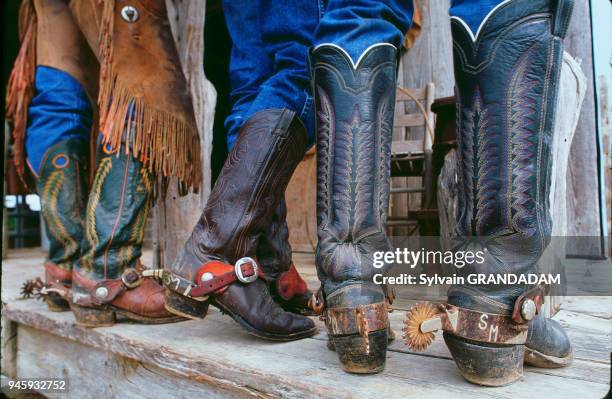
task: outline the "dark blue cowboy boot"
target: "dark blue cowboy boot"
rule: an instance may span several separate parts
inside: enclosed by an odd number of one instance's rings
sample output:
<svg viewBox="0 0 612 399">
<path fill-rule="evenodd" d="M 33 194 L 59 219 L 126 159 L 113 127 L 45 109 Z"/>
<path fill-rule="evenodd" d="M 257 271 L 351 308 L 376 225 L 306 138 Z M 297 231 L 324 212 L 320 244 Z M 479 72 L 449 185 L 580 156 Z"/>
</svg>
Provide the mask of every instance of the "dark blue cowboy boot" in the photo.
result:
<svg viewBox="0 0 612 399">
<path fill-rule="evenodd" d="M 48 258 L 44 265 L 45 271 L 45 283 L 55 288 L 44 297 L 51 311 L 63 311 L 69 309 L 67 300 L 62 297 L 59 292 L 67 293 L 71 286 L 71 278 L 73 266 L 80 258 L 83 235 L 85 206 L 87 199 L 88 143 L 79 139 L 71 139 L 57 143 L 49 148 L 43 157 L 37 181 L 37 188 L 41 203 L 41 210 L 45 223 L 49 244 Z"/>
<path fill-rule="evenodd" d="M 366 374 L 379 372 L 384 369 L 388 337 L 388 303 L 391 299 L 384 288 L 372 282 L 374 251 L 390 251 L 391 246 L 386 233 L 386 226 L 389 197 L 391 143 L 395 98 L 398 51 L 393 45 L 381 44 L 366 50 L 356 66 L 343 49 L 333 45 L 321 45 L 312 51 L 310 58 L 317 119 L 317 170 L 318 182 L 317 197 L 318 243 L 316 254 L 316 264 L 322 288 L 319 306 L 324 306 L 323 314 L 332 346 L 336 351 L 346 372 Z"/>
<path fill-rule="evenodd" d="M 459 127 L 458 132 L 460 172 L 459 212 L 456 235 L 485 251 L 484 263 L 471 265 L 461 270 L 461 274 L 478 273 L 485 275 L 510 274 L 521 276 L 536 272 L 536 264 L 550 240 L 551 224 L 549 206 L 554 118 L 563 50 L 563 42 L 573 5 L 573 0 L 513 0 L 502 4 L 492 12 L 475 37 L 460 19 L 452 18 L 452 24 Z M 568 337 L 560 325 L 538 314 L 543 298 L 543 289 L 525 284 L 507 285 L 466 284 L 449 289 L 447 313 L 459 317 L 444 329 L 444 338 L 461 373 L 469 381 L 480 385 L 497 386 L 512 383 L 523 375 L 523 362 L 537 366 L 558 367 L 567 364 L 571 358 L 571 348 Z M 467 249 L 461 245 L 456 250 Z"/>
</svg>

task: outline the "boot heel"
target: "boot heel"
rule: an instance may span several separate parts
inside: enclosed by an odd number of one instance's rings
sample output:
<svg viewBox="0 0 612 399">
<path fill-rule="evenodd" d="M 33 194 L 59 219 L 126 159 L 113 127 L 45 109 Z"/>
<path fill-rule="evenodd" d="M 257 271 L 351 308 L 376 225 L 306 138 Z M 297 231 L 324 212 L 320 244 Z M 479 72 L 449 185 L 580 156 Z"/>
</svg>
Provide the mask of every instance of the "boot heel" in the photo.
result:
<svg viewBox="0 0 612 399">
<path fill-rule="evenodd" d="M 507 385 L 520 379 L 523 375 L 523 361 L 525 350 L 525 345 L 491 346 L 487 346 L 473 343 L 446 333 L 443 334 L 447 346 L 462 376 L 468 381 L 475 384 L 494 387 Z"/>
<path fill-rule="evenodd" d="M 70 310 L 69 302 L 60 296 L 56 293 L 49 293 L 45 299 L 49 311 L 54 312 L 62 312 Z"/>
<path fill-rule="evenodd" d="M 71 309 L 73 311 L 77 324 L 86 327 L 94 328 L 95 327 L 111 326 L 115 324 L 116 318 L 115 312 L 109 309 L 100 309 L 84 307 L 78 305 L 72 304 Z"/>
<path fill-rule="evenodd" d="M 209 305 L 209 301 L 197 301 L 176 293 L 170 289 L 165 289 L 164 296 L 166 310 L 177 315 L 178 315 L 192 319 L 203 319 L 206 317 Z"/>
<path fill-rule="evenodd" d="M 359 335 L 335 336 L 330 336 L 331 347 L 332 345 L 338 355 L 344 371 L 357 374 L 372 374 L 382 372 L 385 366 L 387 344 L 388 344 L 388 330 L 378 330 L 367 335 L 367 346 L 364 339 Z"/>
</svg>

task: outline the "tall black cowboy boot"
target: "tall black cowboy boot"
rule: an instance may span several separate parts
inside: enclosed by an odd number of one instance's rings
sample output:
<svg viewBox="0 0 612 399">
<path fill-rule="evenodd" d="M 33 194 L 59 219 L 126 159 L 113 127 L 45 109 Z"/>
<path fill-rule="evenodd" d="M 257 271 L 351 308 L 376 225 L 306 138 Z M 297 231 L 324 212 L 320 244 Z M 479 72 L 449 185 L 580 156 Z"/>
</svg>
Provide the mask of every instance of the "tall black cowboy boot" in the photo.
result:
<svg viewBox="0 0 612 399">
<path fill-rule="evenodd" d="M 170 272 L 162 273 L 166 289 L 166 308 L 176 314 L 192 318 L 205 318 L 209 304 L 228 314 L 251 334 L 265 339 L 285 341 L 293 340 L 312 335 L 316 330 L 314 323 L 309 318 L 284 311 L 271 297 L 261 269 L 255 258 L 259 239 L 269 225 L 294 170 L 303 157 L 306 147 L 306 130 L 293 111 L 282 109 L 271 109 L 257 113 L 245 123 L 212 191 L 203 214 Z"/>
<path fill-rule="evenodd" d="M 285 199 L 282 198 L 274 213 L 268 226 L 261 235 L 257 249 L 257 261 L 261 266 L 271 294 L 274 300 L 286 311 L 306 315 L 315 315 L 310 306 L 310 301 L 313 294 L 308 288 L 307 284 L 300 275 L 292 261 L 292 250 L 289 240 L 289 231 L 286 219 L 287 211 Z"/>
<path fill-rule="evenodd" d="M 356 66 L 343 50 L 333 45 L 322 45 L 311 51 L 311 64 L 317 121 L 317 160 L 318 191 L 317 195 L 318 239 L 316 262 L 324 299 L 324 317 L 332 345 L 336 350 L 345 371 L 356 373 L 375 373 L 384 370 L 388 337 L 388 304 L 393 298 L 381 287 L 372 282 L 374 251 L 390 251 L 391 246 L 386 233 L 387 212 L 389 199 L 390 159 L 398 51 L 393 45 L 382 44 L 369 48 Z"/>
<path fill-rule="evenodd" d="M 139 261 L 146 222 L 152 199 L 154 179 L 152 175 L 142 163 L 124 151 L 113 152 L 109 145 L 99 145 L 97 167 L 87 205 L 85 230 L 86 240 L 82 258 L 73 271 L 72 309 L 79 324 L 90 327 L 113 325 L 117 315 L 138 322 L 153 324 L 171 322 L 181 320 L 164 309 L 163 287 L 152 278 L 143 278 L 143 268 Z"/>
<path fill-rule="evenodd" d="M 458 102 L 460 173 L 460 209 L 456 233 L 460 237 L 473 237 L 472 244 L 484 251 L 484 263 L 466 267 L 464 273 L 528 275 L 536 272 L 536 264 L 550 240 L 551 224 L 549 205 L 554 117 L 562 58 L 562 44 L 573 6 L 573 0 L 513 0 L 498 7 L 483 25 L 475 39 L 460 20 L 453 18 L 454 58 Z M 498 286 L 481 284 L 454 286 L 448 292 L 447 314 L 458 315 L 454 323 L 445 327 L 444 338 L 461 373 L 468 381 L 478 384 L 496 386 L 512 383 L 522 376 L 524 359 L 529 364 L 558 367 L 567 364 L 571 358 L 571 347 L 567 336 L 559 324 L 538 314 L 543 298 L 542 288 L 522 284 Z"/>
<path fill-rule="evenodd" d="M 84 212 L 87 199 L 87 185 L 86 181 L 88 157 L 88 143 L 79 139 L 70 139 L 56 144 L 47 150 L 41 164 L 40 171 L 37 182 L 37 188 L 41 203 L 41 209 L 44 220 L 49 241 L 49 254 L 44 266 L 45 270 L 45 283 L 59 291 L 68 291 L 71 286 L 71 278 L 73 266 L 80 258 L 84 224 Z M 68 302 L 52 289 L 45 297 L 48 306 L 51 311 L 63 311 L 69 309 Z"/>
</svg>

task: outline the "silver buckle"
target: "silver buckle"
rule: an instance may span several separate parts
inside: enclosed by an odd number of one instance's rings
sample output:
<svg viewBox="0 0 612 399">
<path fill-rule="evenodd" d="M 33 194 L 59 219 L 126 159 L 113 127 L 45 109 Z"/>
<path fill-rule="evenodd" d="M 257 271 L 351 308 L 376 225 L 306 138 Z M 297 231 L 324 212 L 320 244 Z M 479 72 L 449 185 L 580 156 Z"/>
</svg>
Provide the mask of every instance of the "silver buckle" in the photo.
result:
<svg viewBox="0 0 612 399">
<path fill-rule="evenodd" d="M 142 282 L 142 277 L 135 268 L 128 268 L 122 273 L 121 277 L 121 281 L 128 289 L 132 289 L 138 287 Z M 133 281 L 128 281 L 127 279 L 128 275 L 135 275 L 138 277 L 137 280 Z"/>
<path fill-rule="evenodd" d="M 236 262 L 235 267 L 235 273 L 239 281 L 245 284 L 255 282 L 258 278 L 258 266 L 255 260 L 249 257 L 243 257 Z M 253 271 L 254 271 L 253 275 L 245 277 L 242 272 L 241 266 L 247 263 L 251 263 L 253 267 Z"/>
</svg>

